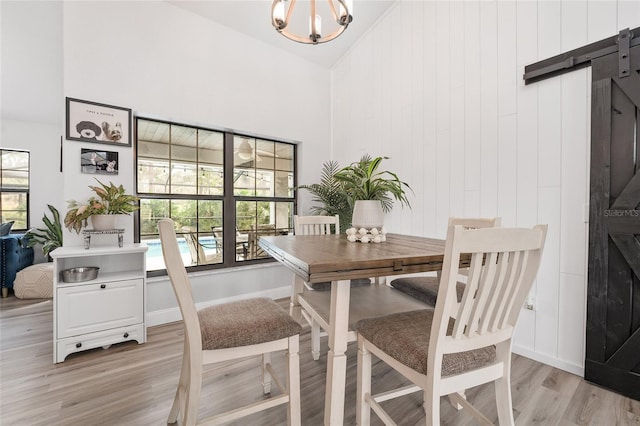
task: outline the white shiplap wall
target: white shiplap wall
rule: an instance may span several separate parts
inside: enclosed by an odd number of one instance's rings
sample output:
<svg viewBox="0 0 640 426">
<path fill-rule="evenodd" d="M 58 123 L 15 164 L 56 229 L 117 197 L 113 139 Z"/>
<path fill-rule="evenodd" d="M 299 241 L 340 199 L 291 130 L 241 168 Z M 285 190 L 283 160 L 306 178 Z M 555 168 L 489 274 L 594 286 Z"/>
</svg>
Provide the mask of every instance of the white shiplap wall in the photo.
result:
<svg viewBox="0 0 640 426">
<path fill-rule="evenodd" d="M 523 310 L 514 341 L 514 351 L 578 374 L 583 374 L 584 356 L 587 251 L 588 231 L 587 216 L 589 159 L 590 69 L 583 69 L 525 87 L 522 77 L 526 65 L 615 34 L 622 28 L 640 26 L 640 1 L 580 1 L 401 1 L 334 66 L 332 82 L 332 154 L 342 165 L 358 159 L 365 153 L 390 156 L 382 167 L 396 172 L 415 189 L 411 210 L 396 208 L 385 220 L 390 231 L 444 237 L 448 216 L 501 216 L 505 226 L 531 226 L 537 223 L 550 224 L 543 262 L 533 293 L 536 299 L 536 311 Z"/>
</svg>

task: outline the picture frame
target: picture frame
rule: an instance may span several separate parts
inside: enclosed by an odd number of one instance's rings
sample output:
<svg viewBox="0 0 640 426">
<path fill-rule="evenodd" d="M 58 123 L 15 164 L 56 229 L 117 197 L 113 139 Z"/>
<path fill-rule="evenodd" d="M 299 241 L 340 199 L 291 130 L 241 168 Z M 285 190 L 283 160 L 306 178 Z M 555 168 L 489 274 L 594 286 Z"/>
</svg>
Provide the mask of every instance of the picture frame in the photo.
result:
<svg viewBox="0 0 640 426">
<path fill-rule="evenodd" d="M 131 109 L 67 97 L 66 102 L 66 138 L 70 140 L 124 146 L 132 146 L 132 113 Z"/>
<path fill-rule="evenodd" d="M 113 175 L 117 175 L 119 166 L 118 157 L 118 152 L 112 151 L 106 151 L 103 149 L 89 149 L 81 148 L 81 173 L 90 174 Z"/>
</svg>

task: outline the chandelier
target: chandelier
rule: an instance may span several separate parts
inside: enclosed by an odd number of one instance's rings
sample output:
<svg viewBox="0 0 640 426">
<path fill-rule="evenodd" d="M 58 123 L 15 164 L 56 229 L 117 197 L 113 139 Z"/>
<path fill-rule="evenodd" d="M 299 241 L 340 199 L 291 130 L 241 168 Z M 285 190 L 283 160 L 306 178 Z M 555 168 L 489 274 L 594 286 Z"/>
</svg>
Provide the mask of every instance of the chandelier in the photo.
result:
<svg viewBox="0 0 640 426">
<path fill-rule="evenodd" d="M 279 33 L 294 41 L 307 44 L 317 44 L 327 42 L 334 39 L 344 32 L 353 19 L 353 0 L 326 0 L 333 19 L 338 25 L 337 29 L 327 35 L 323 35 L 321 17 L 316 8 L 316 0 L 309 0 L 310 11 L 309 16 L 309 32 L 308 36 L 303 36 L 295 34 L 289 31 L 288 27 L 296 5 L 296 0 L 272 0 L 271 16 L 272 24 Z M 336 3 L 338 7 L 336 10 Z"/>
</svg>

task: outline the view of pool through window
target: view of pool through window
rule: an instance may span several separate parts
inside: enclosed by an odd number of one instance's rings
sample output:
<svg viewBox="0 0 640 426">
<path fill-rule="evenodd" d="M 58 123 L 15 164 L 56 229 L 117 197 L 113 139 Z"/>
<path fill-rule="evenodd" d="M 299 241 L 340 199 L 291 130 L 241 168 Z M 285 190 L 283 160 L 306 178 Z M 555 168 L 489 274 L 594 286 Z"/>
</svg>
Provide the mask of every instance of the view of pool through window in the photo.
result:
<svg viewBox="0 0 640 426">
<path fill-rule="evenodd" d="M 146 264 L 147 270 L 156 270 L 165 269 L 165 266 L 162 254 L 161 242 L 159 238 L 154 238 L 152 239 L 146 239 L 142 241 L 148 248 L 146 255 Z M 187 243 L 184 237 L 180 235 L 177 235 L 178 244 L 184 266 L 190 266 L 194 263 Z M 207 248 L 204 252 L 216 252 L 216 242 L 214 238 L 210 237 L 211 238 L 200 238 L 199 240 L 204 246 L 211 247 L 211 249 Z"/>
</svg>

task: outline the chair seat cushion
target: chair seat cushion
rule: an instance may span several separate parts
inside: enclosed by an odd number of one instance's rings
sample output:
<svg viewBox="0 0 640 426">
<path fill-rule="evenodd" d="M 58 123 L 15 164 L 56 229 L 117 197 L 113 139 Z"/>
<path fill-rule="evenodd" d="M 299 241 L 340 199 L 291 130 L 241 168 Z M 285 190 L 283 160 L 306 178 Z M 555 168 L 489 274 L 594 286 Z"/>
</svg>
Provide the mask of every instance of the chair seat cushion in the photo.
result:
<svg viewBox="0 0 640 426">
<path fill-rule="evenodd" d="M 439 279 L 436 277 L 403 277 L 391 281 L 390 285 L 395 288 L 429 305 L 435 306 L 439 287 Z M 465 287 L 464 283 L 458 281 L 456 289 L 459 303 L 462 299 Z"/>
<path fill-rule="evenodd" d="M 368 341 L 401 363 L 425 375 L 427 374 L 428 347 L 430 338 L 431 325 L 433 320 L 434 311 L 430 309 L 402 313 L 362 320 L 357 323 L 356 330 Z M 496 357 L 496 351 L 494 345 L 479 349 L 444 355 L 441 373 L 443 377 L 461 373 L 479 368 L 494 362 Z M 453 330 L 453 321 L 450 321 L 448 333 Z"/>
<path fill-rule="evenodd" d="M 255 298 L 212 306 L 198 311 L 198 315 L 201 328 L 202 342 L 203 349 L 210 350 L 259 344 L 293 336 L 301 332 L 301 326 L 285 310 L 272 300 L 267 298 Z"/>
</svg>

